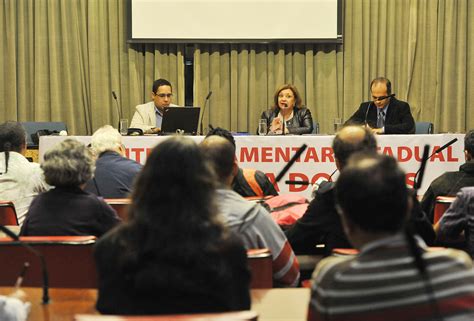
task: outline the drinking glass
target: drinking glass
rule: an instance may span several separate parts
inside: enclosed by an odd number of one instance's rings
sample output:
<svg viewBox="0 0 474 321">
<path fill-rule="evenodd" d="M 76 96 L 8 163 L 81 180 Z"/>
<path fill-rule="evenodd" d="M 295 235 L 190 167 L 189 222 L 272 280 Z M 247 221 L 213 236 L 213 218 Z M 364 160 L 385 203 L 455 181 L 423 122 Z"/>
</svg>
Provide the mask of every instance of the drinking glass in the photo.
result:
<svg viewBox="0 0 474 321">
<path fill-rule="evenodd" d="M 119 126 L 119 131 L 121 135 L 127 135 L 128 131 L 128 119 L 120 119 Z"/>
<path fill-rule="evenodd" d="M 336 133 L 341 129 L 342 125 L 342 119 L 340 118 L 335 118 L 334 121 L 334 133 Z"/>
</svg>

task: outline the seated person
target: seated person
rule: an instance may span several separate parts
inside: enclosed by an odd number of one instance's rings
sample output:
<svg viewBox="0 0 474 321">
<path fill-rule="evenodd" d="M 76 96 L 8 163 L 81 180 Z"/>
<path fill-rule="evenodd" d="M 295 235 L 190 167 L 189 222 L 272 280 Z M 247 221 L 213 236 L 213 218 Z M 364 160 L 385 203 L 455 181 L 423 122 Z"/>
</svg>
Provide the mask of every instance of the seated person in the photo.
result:
<svg viewBox="0 0 474 321">
<path fill-rule="evenodd" d="M 405 174 L 399 167 L 395 159 L 389 156 L 379 155 L 360 155 L 353 155 L 337 180 L 335 194 L 345 233 L 350 241 L 359 251 L 357 256 L 331 257 L 322 260 L 315 269 L 312 281 L 311 309 L 313 320 L 382 320 L 386 321 L 411 320 L 471 320 L 474 316 L 474 273 L 472 261 L 464 252 L 450 249 L 428 250 L 421 239 L 412 236 L 405 227 L 411 204 L 410 197 L 405 182 Z"/>
<path fill-rule="evenodd" d="M 298 91 L 294 85 L 286 84 L 278 88 L 274 95 L 274 106 L 270 109 L 262 113 L 261 118 L 267 120 L 267 126 L 270 134 L 282 134 L 284 129 L 284 134 L 311 134 L 313 130 L 313 122 L 310 110 L 306 107 L 302 107 L 302 100 Z"/>
<path fill-rule="evenodd" d="M 247 265 L 246 251 L 239 239 L 224 226 L 218 214 L 215 198 L 215 178 L 198 147 L 191 139 L 181 136 L 174 136 L 157 145 L 150 154 L 142 171 L 138 176 L 132 195 L 132 202 L 130 210 L 130 220 L 112 231 L 99 240 L 95 249 L 95 257 L 99 278 L 97 310 L 105 314 L 138 315 L 219 312 L 250 309 L 250 298 L 249 289 L 250 275 Z"/>
<path fill-rule="evenodd" d="M 244 244 L 248 249 L 261 248 L 268 248 L 272 254 L 273 260 L 273 270 L 274 282 L 276 286 L 297 286 L 299 279 L 299 267 L 298 262 L 294 253 L 284 234 L 276 223 L 272 219 L 271 215 L 259 204 L 245 200 L 239 195 L 231 189 L 231 183 L 238 169 L 235 157 L 235 150 L 231 143 L 222 137 L 214 136 L 209 136 L 200 145 L 201 149 L 215 171 L 217 175 L 217 203 L 226 223 L 232 231 L 241 238 Z"/>
<path fill-rule="evenodd" d="M 392 94 L 391 81 L 383 77 L 379 77 L 372 80 L 370 87 L 371 89 L 372 101 L 361 103 L 359 108 L 346 123 L 346 125 L 357 125 L 355 124 L 365 125 L 369 128 L 376 134 L 415 134 L 415 122 L 413 118 L 409 104 L 406 102 L 398 100 Z"/>
<path fill-rule="evenodd" d="M 440 240 L 457 240 L 462 233 L 466 231 L 467 240 L 466 249 L 472 258 L 474 255 L 474 186 L 472 187 L 463 187 L 458 193 L 455 200 L 441 218 L 436 228 L 439 241 Z"/>
<path fill-rule="evenodd" d="M 255 196 L 259 197 L 272 195 L 273 196 L 279 195 L 278 193 L 266 174 L 259 170 L 245 168 L 245 169 L 238 167 L 238 170 L 232 182 L 232 189 L 240 195 L 244 197 L 251 197 Z M 235 153 L 236 146 L 234 138 L 228 130 L 218 127 L 208 132 L 206 138 L 214 135 L 222 137 L 228 140 L 232 145 Z"/>
<path fill-rule="evenodd" d="M 47 151 L 44 156 L 44 160 L 41 166 L 44 172 L 46 182 L 55 188 L 38 196 L 33 200 L 24 223 L 19 234 L 25 236 L 56 235 L 60 236 L 67 235 L 71 236 L 78 235 L 94 235 L 99 237 L 121 221 L 115 211 L 100 198 L 95 195 L 83 191 L 86 182 L 92 177 L 94 169 L 94 160 L 90 151 L 86 146 L 74 139 L 66 139 Z"/>
<path fill-rule="evenodd" d="M 131 121 L 130 128 L 141 128 L 145 134 L 155 134 L 160 133 L 164 108 L 169 106 L 178 107 L 171 103 L 173 95 L 171 83 L 164 79 L 156 79 L 153 84 L 151 97 L 153 101 L 136 106 L 136 110 Z"/>
<path fill-rule="evenodd" d="M 129 197 L 135 176 L 141 171 L 142 165 L 133 160 L 129 159 L 125 156 L 125 148 L 122 142 L 122 137 L 118 131 L 109 125 L 105 125 L 97 130 L 92 136 L 91 143 L 91 147 L 98 158 L 95 163 L 95 170 L 93 178 L 88 181 L 84 190 L 105 198 L 124 198 Z"/>
<path fill-rule="evenodd" d="M 464 147 L 465 163 L 460 166 L 459 171 L 447 172 L 443 174 L 434 180 L 432 182 L 425 193 L 421 202 L 422 208 L 426 213 L 432 223 L 434 220 L 434 209 L 436 202 L 436 198 L 439 196 L 455 196 L 458 191 L 463 187 L 474 186 L 474 129 L 465 134 L 464 143 Z"/>
<path fill-rule="evenodd" d="M 22 125 L 18 122 L 8 121 L 0 125 L 0 199 L 5 200 L 12 201 L 15 207 L 19 224 L 22 225 L 31 202 L 36 195 L 49 189 L 43 178 L 43 172 L 38 163 L 31 163 L 25 158 L 26 148 L 26 132 Z"/>
</svg>

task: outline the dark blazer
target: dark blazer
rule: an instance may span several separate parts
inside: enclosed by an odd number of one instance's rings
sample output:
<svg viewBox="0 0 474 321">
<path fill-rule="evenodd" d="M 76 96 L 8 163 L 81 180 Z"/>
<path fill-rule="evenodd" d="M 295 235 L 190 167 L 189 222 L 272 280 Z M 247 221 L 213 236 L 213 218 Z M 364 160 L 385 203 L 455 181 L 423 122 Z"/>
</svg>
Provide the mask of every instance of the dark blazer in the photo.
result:
<svg viewBox="0 0 474 321">
<path fill-rule="evenodd" d="M 285 126 L 288 130 L 290 134 L 299 134 L 297 135 L 306 134 L 311 134 L 313 130 L 313 122 L 310 110 L 305 107 L 297 107 L 295 106 L 293 110 L 293 119 L 286 121 Z M 279 108 L 272 109 L 262 112 L 261 119 L 266 119 L 268 128 L 270 128 L 272 122 L 274 118 L 278 116 Z"/>
<path fill-rule="evenodd" d="M 385 134 L 415 134 L 415 122 L 411 113 L 410 107 L 408 103 L 397 99 L 393 97 L 391 97 L 385 120 Z M 358 110 L 352 115 L 350 119 L 346 121 L 345 125 L 360 124 L 365 124 L 366 114 L 367 112 L 367 122 L 370 127 L 375 128 L 377 121 L 377 107 L 371 102 L 365 102 L 360 105 Z M 366 111 L 370 104 L 368 112 Z"/>
</svg>

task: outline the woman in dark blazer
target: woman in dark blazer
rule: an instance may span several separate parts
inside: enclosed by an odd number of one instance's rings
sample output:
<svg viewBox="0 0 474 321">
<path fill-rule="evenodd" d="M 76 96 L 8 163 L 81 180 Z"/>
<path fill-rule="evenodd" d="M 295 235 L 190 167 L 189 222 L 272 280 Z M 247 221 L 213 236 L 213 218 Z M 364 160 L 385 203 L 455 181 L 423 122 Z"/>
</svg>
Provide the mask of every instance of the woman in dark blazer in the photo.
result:
<svg viewBox="0 0 474 321">
<path fill-rule="evenodd" d="M 286 84 L 278 88 L 274 95 L 274 106 L 270 109 L 262 113 L 261 119 L 265 119 L 267 123 L 267 127 L 270 134 L 282 134 L 284 129 L 285 134 L 311 134 L 313 130 L 313 122 L 310 110 L 306 107 L 302 107 L 302 100 L 298 91 L 294 85 Z"/>
</svg>

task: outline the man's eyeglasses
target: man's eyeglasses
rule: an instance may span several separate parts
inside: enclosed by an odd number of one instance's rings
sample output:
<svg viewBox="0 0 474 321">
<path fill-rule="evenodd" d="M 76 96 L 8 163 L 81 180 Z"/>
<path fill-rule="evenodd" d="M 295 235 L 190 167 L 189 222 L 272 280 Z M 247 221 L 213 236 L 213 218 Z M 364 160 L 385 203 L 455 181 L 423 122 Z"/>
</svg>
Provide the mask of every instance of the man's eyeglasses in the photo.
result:
<svg viewBox="0 0 474 321">
<path fill-rule="evenodd" d="M 174 95 L 170 93 L 171 94 L 155 94 L 155 96 L 157 96 L 161 98 L 166 98 L 164 97 L 169 98 L 170 98 Z"/>
</svg>

